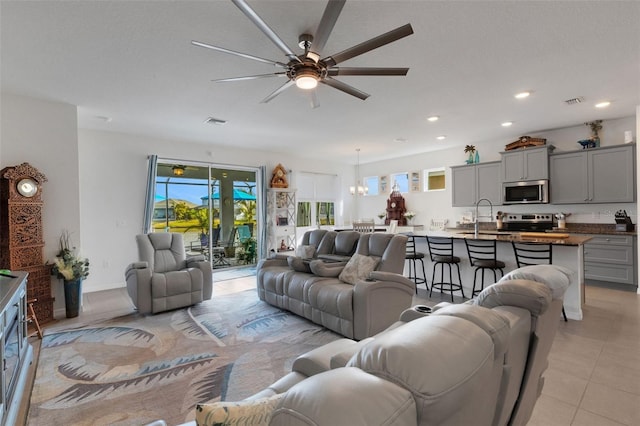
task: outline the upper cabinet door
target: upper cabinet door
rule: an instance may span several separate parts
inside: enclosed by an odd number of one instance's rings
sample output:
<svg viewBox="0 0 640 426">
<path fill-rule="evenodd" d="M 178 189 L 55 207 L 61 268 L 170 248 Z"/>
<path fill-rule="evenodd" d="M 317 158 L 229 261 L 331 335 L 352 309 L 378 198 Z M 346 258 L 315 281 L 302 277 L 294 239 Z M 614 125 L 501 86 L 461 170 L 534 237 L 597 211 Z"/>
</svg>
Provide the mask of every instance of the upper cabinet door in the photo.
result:
<svg viewBox="0 0 640 426">
<path fill-rule="evenodd" d="M 635 173 L 634 164 L 635 154 L 634 149 L 635 145 L 631 144 L 623 146 L 598 150 L 589 151 L 589 180 L 590 188 L 589 201 L 596 203 L 631 202 L 635 202 Z"/>
<path fill-rule="evenodd" d="M 476 165 L 476 180 L 477 188 L 476 190 L 477 198 L 475 202 L 480 199 L 485 198 L 491 201 L 493 205 L 502 205 L 501 189 L 502 187 L 500 179 L 501 169 L 501 162 L 490 162 L 488 163 L 480 163 Z"/>
<path fill-rule="evenodd" d="M 459 166 L 451 167 L 452 185 L 452 206 L 456 207 L 473 206 L 476 200 L 476 188 L 475 165 L 469 165 L 467 166 Z"/>
<path fill-rule="evenodd" d="M 550 170 L 551 204 L 614 203 L 634 202 L 636 193 L 635 144 L 623 145 L 576 151 L 552 155 L 550 161 Z"/>
<path fill-rule="evenodd" d="M 520 149 L 502 153 L 502 182 L 515 182 L 519 181 L 549 179 L 548 158 L 548 146 Z"/>
<path fill-rule="evenodd" d="M 586 152 L 580 151 L 567 152 L 569 153 L 555 154 L 550 157 L 550 202 L 553 204 L 573 204 L 588 203 L 589 195 L 587 175 L 587 157 Z"/>
</svg>

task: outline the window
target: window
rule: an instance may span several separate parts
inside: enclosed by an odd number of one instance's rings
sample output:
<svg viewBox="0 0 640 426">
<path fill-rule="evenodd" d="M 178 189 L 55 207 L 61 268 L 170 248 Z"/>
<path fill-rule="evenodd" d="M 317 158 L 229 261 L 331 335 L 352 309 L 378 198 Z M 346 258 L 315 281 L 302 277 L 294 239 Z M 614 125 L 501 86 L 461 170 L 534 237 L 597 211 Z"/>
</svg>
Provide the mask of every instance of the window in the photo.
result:
<svg viewBox="0 0 640 426">
<path fill-rule="evenodd" d="M 401 173 L 391 174 L 392 189 L 394 185 L 398 184 L 398 191 L 401 193 L 409 193 L 409 176 L 407 172 L 403 172 Z"/>
<path fill-rule="evenodd" d="M 371 176 L 369 177 L 364 177 L 363 182 L 365 187 L 368 188 L 368 192 L 364 195 L 367 196 L 375 196 L 380 194 L 379 189 L 379 180 L 378 176 Z"/>
<path fill-rule="evenodd" d="M 438 191 L 445 190 L 445 167 L 439 168 L 424 170 L 424 191 Z"/>
<path fill-rule="evenodd" d="M 334 204 L 334 199 L 336 191 L 336 176 L 316 173 L 301 172 L 295 176 L 298 190 L 296 196 L 297 200 L 297 208 L 296 227 L 310 227 L 320 225 L 335 225 Z"/>
</svg>

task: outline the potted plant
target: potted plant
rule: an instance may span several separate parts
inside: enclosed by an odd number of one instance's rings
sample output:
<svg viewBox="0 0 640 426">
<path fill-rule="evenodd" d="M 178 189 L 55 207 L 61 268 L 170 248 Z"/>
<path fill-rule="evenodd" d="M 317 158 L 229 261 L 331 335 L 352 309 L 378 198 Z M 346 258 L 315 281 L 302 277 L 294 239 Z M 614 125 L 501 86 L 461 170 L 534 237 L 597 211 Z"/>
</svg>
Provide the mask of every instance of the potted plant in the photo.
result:
<svg viewBox="0 0 640 426">
<path fill-rule="evenodd" d="M 408 211 L 404 213 L 404 217 L 407 219 L 407 223 L 410 224 L 413 218 L 416 215 L 415 212 L 411 211 Z"/>
<path fill-rule="evenodd" d="M 81 286 L 83 279 L 89 275 L 89 263 L 88 259 L 77 256 L 75 252 L 76 248 L 71 246 L 70 235 L 68 231 L 64 231 L 60 238 L 60 249 L 53 264 L 51 272 L 58 278 L 64 281 L 65 302 L 66 318 L 78 317 L 82 295 Z"/>
<path fill-rule="evenodd" d="M 382 224 L 386 223 L 385 222 L 384 220 L 386 217 L 386 212 L 381 212 L 377 215 L 380 220 L 381 220 Z"/>
</svg>

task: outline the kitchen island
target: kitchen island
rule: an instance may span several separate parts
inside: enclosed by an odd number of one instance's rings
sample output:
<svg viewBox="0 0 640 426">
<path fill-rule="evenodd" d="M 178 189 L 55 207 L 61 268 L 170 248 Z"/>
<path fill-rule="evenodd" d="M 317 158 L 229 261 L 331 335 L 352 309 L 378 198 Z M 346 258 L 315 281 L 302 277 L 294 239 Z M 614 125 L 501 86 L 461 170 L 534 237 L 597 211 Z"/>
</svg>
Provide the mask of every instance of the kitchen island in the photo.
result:
<svg viewBox="0 0 640 426">
<path fill-rule="evenodd" d="M 567 318 L 574 320 L 582 320 L 583 316 L 582 309 L 584 302 L 584 243 L 590 240 L 590 236 L 573 235 L 549 232 L 542 236 L 537 236 L 543 234 L 520 232 L 508 232 L 481 230 L 476 237 L 474 230 L 464 229 L 448 229 L 441 231 L 425 231 L 412 233 L 416 236 L 417 251 L 425 252 L 427 280 L 431 282 L 432 265 L 429 259 L 429 254 L 425 236 L 441 236 L 454 238 L 454 254 L 461 258 L 460 269 L 465 296 L 469 297 L 472 292 L 474 269 L 469 262 L 464 239 L 480 239 L 497 241 L 497 259 L 502 260 L 506 265 L 504 272 L 506 273 L 517 268 L 512 242 L 528 242 L 549 243 L 553 244 L 553 264 L 567 268 L 573 272 L 570 285 L 564 297 L 564 305 Z M 492 272 L 488 271 L 485 274 L 485 287 L 493 282 Z M 497 272 L 499 280 L 501 275 Z"/>
</svg>

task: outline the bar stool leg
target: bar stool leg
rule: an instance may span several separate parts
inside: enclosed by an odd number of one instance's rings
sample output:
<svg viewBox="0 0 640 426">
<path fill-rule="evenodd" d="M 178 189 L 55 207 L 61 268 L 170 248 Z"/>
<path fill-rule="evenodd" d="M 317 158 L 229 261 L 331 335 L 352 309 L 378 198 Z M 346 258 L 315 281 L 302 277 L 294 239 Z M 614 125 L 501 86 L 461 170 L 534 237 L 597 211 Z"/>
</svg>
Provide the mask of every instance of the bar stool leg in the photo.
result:
<svg viewBox="0 0 640 426">
<path fill-rule="evenodd" d="M 34 303 L 37 302 L 37 299 L 31 299 L 27 301 L 27 303 L 29 312 L 26 319 L 29 322 L 33 323 L 36 329 L 35 333 L 30 334 L 32 335 L 36 333 L 40 340 L 41 339 L 43 338 L 43 334 L 36 315 L 33 306 Z"/>
</svg>

